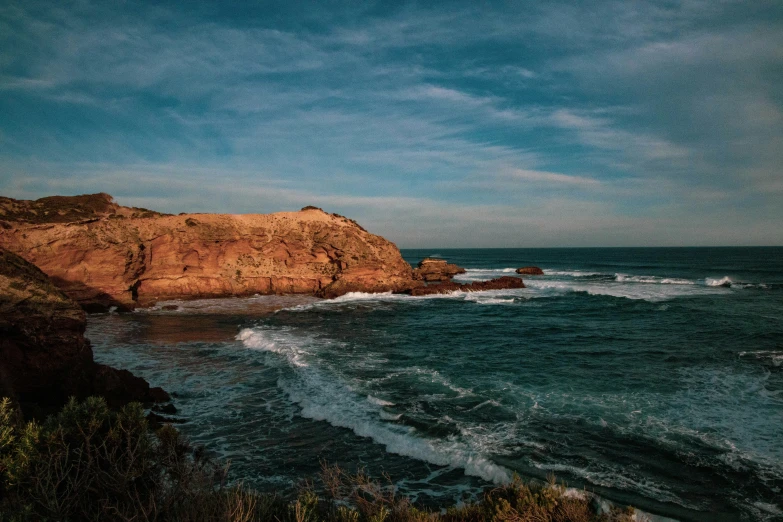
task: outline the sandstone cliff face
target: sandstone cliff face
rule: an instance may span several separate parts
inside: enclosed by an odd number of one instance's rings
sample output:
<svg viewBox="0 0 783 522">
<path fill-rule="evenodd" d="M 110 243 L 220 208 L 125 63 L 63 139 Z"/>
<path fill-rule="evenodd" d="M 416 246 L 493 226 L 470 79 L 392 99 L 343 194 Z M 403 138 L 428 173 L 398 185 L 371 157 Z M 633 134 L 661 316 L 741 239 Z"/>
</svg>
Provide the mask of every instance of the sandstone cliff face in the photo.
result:
<svg viewBox="0 0 783 522">
<path fill-rule="evenodd" d="M 333 297 L 352 291 L 376 292 L 405 290 L 423 284 L 413 280 L 411 267 L 404 261 L 395 245 L 381 237 L 367 232 L 352 220 L 311 207 L 299 211 L 262 215 L 186 214 L 174 216 L 117 206 L 107 194 L 78 196 L 80 205 L 88 207 L 88 211 L 79 213 L 87 219 L 61 222 L 76 214 L 68 209 L 68 198 L 59 198 L 55 222 L 48 222 L 39 210 L 30 218 L 38 203 L 3 199 L 0 204 L 0 245 L 18 254 L 42 269 L 58 287 L 89 310 L 114 306 L 129 308 L 166 299 L 262 294 L 302 293 Z"/>
<path fill-rule="evenodd" d="M 0 394 L 13 398 L 19 402 L 26 413 L 36 416 L 36 412 L 45 413 L 62 405 L 70 395 L 81 398 L 91 395 L 105 395 L 110 405 L 118 405 L 134 400 L 149 402 L 169 399 L 161 389 L 151 389 L 146 381 L 131 374 L 95 363 L 89 341 L 84 337 L 85 313 L 76 303 L 55 287 L 43 272 L 13 253 L 0 249 Z"/>
</svg>

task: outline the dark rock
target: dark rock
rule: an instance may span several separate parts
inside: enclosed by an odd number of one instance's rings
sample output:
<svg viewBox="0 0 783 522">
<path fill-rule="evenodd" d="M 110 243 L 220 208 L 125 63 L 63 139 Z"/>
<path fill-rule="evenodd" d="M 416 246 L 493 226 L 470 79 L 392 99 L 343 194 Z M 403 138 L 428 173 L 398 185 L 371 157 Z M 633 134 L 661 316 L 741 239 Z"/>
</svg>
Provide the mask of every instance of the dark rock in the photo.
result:
<svg viewBox="0 0 783 522">
<path fill-rule="evenodd" d="M 108 366 L 97 364 L 93 384 L 93 393 L 104 397 L 110 406 L 117 407 L 132 401 L 140 402 L 145 404 L 170 401 L 169 395 L 159 387 L 150 388 L 149 383 L 142 378 L 135 376 L 127 370 L 118 370 Z"/>
<path fill-rule="evenodd" d="M 81 399 L 91 395 L 103 395 L 111 406 L 118 406 L 133 401 L 149 402 L 170 400 L 160 388 L 151 390 L 147 382 L 125 370 L 118 370 L 94 362 L 90 343 L 84 336 L 86 318 L 84 310 L 55 286 L 43 272 L 17 255 L 0 248 L 0 392 L 18 402 L 26 417 L 42 417 L 57 410 L 72 396 Z"/>
<path fill-rule="evenodd" d="M 525 288 L 524 282 L 520 278 L 508 276 L 498 278 L 486 281 L 478 281 L 467 284 L 460 284 L 449 282 L 410 289 L 404 293 L 414 296 L 419 296 L 450 293 L 456 291 L 462 291 L 467 292 L 506 289 L 514 289 Z"/>
<path fill-rule="evenodd" d="M 151 428 L 156 429 L 160 428 L 165 424 L 182 424 L 188 421 L 182 419 L 172 418 L 164 416 L 158 414 L 151 410 L 146 416 L 148 421 Z"/>
<path fill-rule="evenodd" d="M 169 403 L 162 405 L 157 404 L 152 407 L 152 411 L 171 415 L 172 414 L 176 414 L 178 410 L 174 405 Z"/>
<path fill-rule="evenodd" d="M 518 268 L 516 271 L 517 274 L 530 275 L 544 275 L 543 270 L 537 267 L 533 266 Z"/>
<path fill-rule="evenodd" d="M 171 400 L 171 396 L 160 387 L 151 387 L 149 391 L 149 396 L 152 402 L 158 403 L 167 402 Z"/>
<path fill-rule="evenodd" d="M 430 258 L 426 258 L 419 262 L 417 268 L 413 270 L 413 278 L 416 280 L 422 280 L 426 282 L 439 282 L 450 281 L 455 275 L 465 273 L 465 269 L 455 264 L 448 263 L 445 259 Z"/>
</svg>

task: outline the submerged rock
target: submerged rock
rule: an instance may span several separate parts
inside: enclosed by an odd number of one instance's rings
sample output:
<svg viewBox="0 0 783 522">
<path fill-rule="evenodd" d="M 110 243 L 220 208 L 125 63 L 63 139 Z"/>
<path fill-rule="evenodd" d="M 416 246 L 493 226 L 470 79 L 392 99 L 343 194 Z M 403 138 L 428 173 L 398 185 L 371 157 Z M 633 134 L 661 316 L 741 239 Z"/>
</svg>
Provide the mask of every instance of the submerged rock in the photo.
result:
<svg viewBox="0 0 783 522">
<path fill-rule="evenodd" d="M 176 216 L 119 206 L 106 193 L 86 196 L 44 198 L 35 202 L 0 198 L 0 244 L 40 267 L 69 296 L 90 311 L 125 310 L 162 300 L 264 294 L 305 294 L 333 297 L 352 291 L 371 292 L 399 291 L 421 285 L 394 244 L 365 230 L 353 220 L 311 206 L 299 211 L 264 215 L 182 214 Z"/>
<path fill-rule="evenodd" d="M 544 275 L 543 270 L 538 267 L 532 266 L 522 267 L 517 269 L 516 272 L 517 274 L 530 275 Z"/>
<path fill-rule="evenodd" d="M 431 258 L 426 258 L 419 262 L 417 268 L 413 270 L 413 277 L 417 280 L 422 280 L 426 282 L 450 281 L 455 275 L 465 273 L 465 269 L 455 264 L 448 263 L 445 259 Z"/>
<path fill-rule="evenodd" d="M 443 294 L 458 291 L 468 292 L 492 290 L 513 289 L 525 288 L 524 281 L 520 278 L 508 276 L 498 278 L 486 281 L 478 281 L 466 284 L 459 284 L 451 282 L 447 282 L 414 288 L 404 292 L 413 296 L 420 296 L 436 294 Z"/>
<path fill-rule="evenodd" d="M 152 402 L 170 400 L 162 389 L 151 388 L 145 380 L 128 372 L 95 363 L 90 343 L 84 336 L 86 321 L 85 313 L 78 305 L 55 286 L 43 272 L 17 255 L 0 248 L 0 393 L 18 401 L 27 416 L 42 416 L 61 407 L 71 395 L 81 399 L 91 395 L 104 395 L 111 406 L 118 406 L 131 401 Z"/>
</svg>

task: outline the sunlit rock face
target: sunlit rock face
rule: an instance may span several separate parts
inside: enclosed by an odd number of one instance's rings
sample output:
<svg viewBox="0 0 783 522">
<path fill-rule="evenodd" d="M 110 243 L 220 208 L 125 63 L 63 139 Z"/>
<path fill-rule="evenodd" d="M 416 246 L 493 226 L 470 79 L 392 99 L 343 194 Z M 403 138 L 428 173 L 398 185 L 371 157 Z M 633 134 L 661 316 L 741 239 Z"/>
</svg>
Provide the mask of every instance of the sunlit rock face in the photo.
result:
<svg viewBox="0 0 783 522">
<path fill-rule="evenodd" d="M 127 309 L 165 299 L 212 297 L 260 294 L 309 294 L 332 298 L 353 291 L 371 292 L 402 291 L 423 284 L 413 280 L 412 271 L 394 244 L 365 230 L 353 220 L 312 207 L 296 212 L 245 215 L 197 214 L 166 215 L 147 210 L 118 206 L 106 193 L 88 196 L 45 198 L 36 201 L 0 200 L 0 245 L 18 254 L 42 269 L 58 287 L 88 310 L 102 310 L 112 306 Z"/>
</svg>

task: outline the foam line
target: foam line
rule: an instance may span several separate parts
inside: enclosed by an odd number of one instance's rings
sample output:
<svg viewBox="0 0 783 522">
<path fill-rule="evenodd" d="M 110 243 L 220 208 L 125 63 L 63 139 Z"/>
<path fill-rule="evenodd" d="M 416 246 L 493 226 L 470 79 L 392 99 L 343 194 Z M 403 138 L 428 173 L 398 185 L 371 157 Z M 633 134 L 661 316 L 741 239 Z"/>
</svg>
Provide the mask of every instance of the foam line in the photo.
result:
<svg viewBox="0 0 783 522">
<path fill-rule="evenodd" d="M 494 463 L 462 441 L 437 441 L 418 436 L 414 428 L 384 421 L 384 416 L 391 421 L 391 416 L 382 414 L 384 408 L 392 403 L 370 396 L 359 396 L 351 387 L 336 375 L 325 375 L 314 357 L 310 360 L 304 360 L 309 351 L 299 346 L 307 339 L 300 339 L 288 332 L 274 331 L 258 327 L 242 329 L 236 337 L 248 348 L 268 352 L 282 357 L 292 371 L 292 376 L 279 379 L 278 385 L 289 397 L 291 401 L 299 405 L 303 417 L 318 421 L 324 421 L 334 426 L 350 429 L 357 435 L 368 438 L 386 447 L 387 452 L 409 457 L 437 465 L 464 469 L 465 474 L 476 476 L 495 483 L 504 483 L 510 481 L 512 475 L 507 469 Z"/>
</svg>

